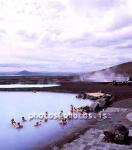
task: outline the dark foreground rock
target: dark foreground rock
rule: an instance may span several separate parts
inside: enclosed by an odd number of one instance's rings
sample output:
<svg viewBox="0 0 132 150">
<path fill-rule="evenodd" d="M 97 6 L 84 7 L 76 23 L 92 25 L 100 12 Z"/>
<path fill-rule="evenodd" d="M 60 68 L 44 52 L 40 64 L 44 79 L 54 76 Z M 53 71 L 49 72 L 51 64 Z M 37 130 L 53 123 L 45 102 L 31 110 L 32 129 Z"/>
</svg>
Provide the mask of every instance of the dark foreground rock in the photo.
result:
<svg viewBox="0 0 132 150">
<path fill-rule="evenodd" d="M 127 144 L 129 138 L 128 134 L 129 136 L 129 131 L 125 126 L 121 125 L 112 125 L 112 126 L 107 128 L 107 129 L 104 130 L 105 139 L 107 142 L 111 142 L 119 144 Z"/>
</svg>

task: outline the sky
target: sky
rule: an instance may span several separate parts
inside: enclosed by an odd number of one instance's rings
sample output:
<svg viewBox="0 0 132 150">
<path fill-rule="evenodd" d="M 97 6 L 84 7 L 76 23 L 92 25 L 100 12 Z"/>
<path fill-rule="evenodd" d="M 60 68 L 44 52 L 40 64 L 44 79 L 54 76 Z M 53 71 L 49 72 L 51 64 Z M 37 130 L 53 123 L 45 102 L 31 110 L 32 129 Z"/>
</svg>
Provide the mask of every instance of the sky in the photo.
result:
<svg viewBox="0 0 132 150">
<path fill-rule="evenodd" d="M 20 0 L 0 0 L 0 71 L 12 71 L 27 70 L 31 71 L 70 72 L 86 72 L 94 70 L 98 70 L 107 67 L 126 62 L 132 61 L 132 0 Z"/>
</svg>

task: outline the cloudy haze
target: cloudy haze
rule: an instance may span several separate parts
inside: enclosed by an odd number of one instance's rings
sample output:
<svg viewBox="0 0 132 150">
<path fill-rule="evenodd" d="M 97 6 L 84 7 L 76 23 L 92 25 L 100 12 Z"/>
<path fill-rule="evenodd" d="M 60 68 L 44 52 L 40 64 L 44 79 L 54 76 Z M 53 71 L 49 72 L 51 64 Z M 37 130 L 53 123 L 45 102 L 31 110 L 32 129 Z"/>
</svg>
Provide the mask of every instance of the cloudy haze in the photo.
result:
<svg viewBox="0 0 132 150">
<path fill-rule="evenodd" d="M 11 71 L 27 69 L 33 71 L 63 71 L 74 72 L 95 70 L 111 66 L 117 64 L 129 61 L 132 61 L 132 0 L 20 0 L 0 0 L 0 71 Z"/>
</svg>

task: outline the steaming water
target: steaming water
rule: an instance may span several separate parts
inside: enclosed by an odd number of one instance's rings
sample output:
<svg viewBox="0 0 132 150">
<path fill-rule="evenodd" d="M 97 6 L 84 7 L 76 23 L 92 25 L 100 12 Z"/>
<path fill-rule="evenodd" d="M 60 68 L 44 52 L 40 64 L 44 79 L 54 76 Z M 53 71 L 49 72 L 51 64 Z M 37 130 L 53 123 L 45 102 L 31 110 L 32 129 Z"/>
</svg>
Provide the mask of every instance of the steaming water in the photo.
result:
<svg viewBox="0 0 132 150">
<path fill-rule="evenodd" d="M 23 122 L 24 128 L 20 129 L 16 129 L 11 126 L 10 122 L 11 118 L 15 118 L 16 122 L 20 121 L 21 116 L 25 116 L 26 119 L 28 119 L 29 114 L 34 113 L 45 113 L 45 111 L 47 111 L 51 114 L 52 113 L 59 113 L 61 109 L 62 111 L 63 109 L 64 113 L 69 113 L 69 108 L 72 103 L 75 107 L 83 105 L 91 105 L 92 101 L 88 100 L 89 101 L 81 101 L 76 99 L 74 94 L 63 94 L 57 93 L 39 92 L 35 93 L 31 92 L 0 92 L 1 107 L 0 108 L 0 119 L 1 117 L 0 126 L 0 149 L 3 150 L 18 150 L 33 149 L 40 146 L 40 147 L 44 146 L 49 143 L 53 140 L 60 134 L 62 134 L 73 126 L 73 124 L 78 124 L 79 120 L 70 121 L 66 126 L 60 126 L 56 120 L 49 120 L 48 122 L 37 128 L 32 126 L 36 121 L 28 121 L 24 123 Z"/>
<path fill-rule="evenodd" d="M 116 82 L 128 81 L 129 78 L 121 75 L 115 75 L 115 74 L 110 72 L 110 73 L 106 75 L 107 74 L 101 73 L 94 73 L 93 75 L 89 75 L 85 74 L 80 76 L 81 81 L 85 81 L 100 82 L 112 82 L 114 80 L 118 81 Z"/>
</svg>

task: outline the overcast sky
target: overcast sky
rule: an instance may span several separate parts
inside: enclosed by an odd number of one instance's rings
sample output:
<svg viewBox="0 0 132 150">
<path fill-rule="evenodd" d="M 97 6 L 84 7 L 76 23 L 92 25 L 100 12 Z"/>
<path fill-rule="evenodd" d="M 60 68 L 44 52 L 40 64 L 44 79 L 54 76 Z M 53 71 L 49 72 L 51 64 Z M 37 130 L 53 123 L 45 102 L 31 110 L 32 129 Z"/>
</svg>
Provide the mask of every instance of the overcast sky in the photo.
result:
<svg viewBox="0 0 132 150">
<path fill-rule="evenodd" d="M 13 70 L 11 71 L 27 69 L 34 71 L 63 71 L 74 72 L 94 70 L 107 67 L 124 62 L 132 61 L 132 0 L 0 0 L 0 71 L 6 71 Z"/>
</svg>

